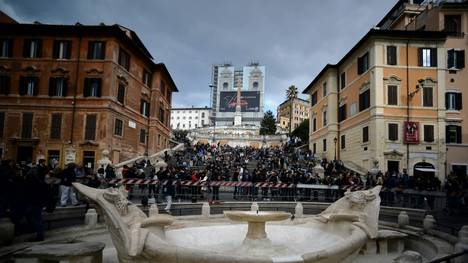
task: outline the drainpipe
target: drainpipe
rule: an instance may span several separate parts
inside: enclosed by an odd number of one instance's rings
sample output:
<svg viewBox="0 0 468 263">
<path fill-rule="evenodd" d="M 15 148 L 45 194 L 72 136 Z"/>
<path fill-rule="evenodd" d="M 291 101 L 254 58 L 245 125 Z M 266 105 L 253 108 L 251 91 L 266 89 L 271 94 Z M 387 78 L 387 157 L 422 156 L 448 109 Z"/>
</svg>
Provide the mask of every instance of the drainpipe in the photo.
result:
<svg viewBox="0 0 468 263">
<path fill-rule="evenodd" d="M 78 85 L 79 71 L 80 55 L 82 38 L 81 31 L 79 34 L 78 50 L 76 66 L 75 81 L 73 98 L 72 105 L 72 118 L 70 134 L 70 138 L 69 140 L 70 144 L 73 144 L 73 136 L 75 125 L 76 105 L 76 101 Z"/>
<path fill-rule="evenodd" d="M 150 113 L 148 117 L 147 124 L 147 128 L 145 136 L 146 141 L 145 144 L 145 151 L 144 156 L 145 154 L 146 159 L 148 159 L 149 141 L 150 124 L 151 112 Z M 151 87 L 150 92 L 150 98 L 149 111 L 151 111 L 151 107 L 152 103 L 151 102 L 153 98 L 152 96 L 153 90 Z"/>
<path fill-rule="evenodd" d="M 411 121 L 410 120 L 410 100 L 409 81 L 409 56 L 408 58 L 409 50 L 408 52 L 409 46 L 409 39 L 407 39 L 406 44 L 406 75 L 407 103 L 407 112 L 406 116 L 407 118 L 407 122 Z M 410 171 L 409 162 L 409 160 L 410 146 L 408 142 L 406 145 L 406 168 L 409 174 Z"/>
<path fill-rule="evenodd" d="M 337 143 L 335 146 L 336 148 L 338 144 L 338 149 L 334 149 L 337 153 L 337 160 L 340 160 L 341 146 L 340 130 L 339 111 L 340 107 L 339 103 L 340 91 L 340 82 L 341 84 L 339 77 L 340 76 L 339 72 L 339 68 L 337 67 L 336 71 L 336 75 L 337 85 L 336 84 L 337 90 L 337 96 L 336 100 L 337 104 L 337 121 Z"/>
</svg>

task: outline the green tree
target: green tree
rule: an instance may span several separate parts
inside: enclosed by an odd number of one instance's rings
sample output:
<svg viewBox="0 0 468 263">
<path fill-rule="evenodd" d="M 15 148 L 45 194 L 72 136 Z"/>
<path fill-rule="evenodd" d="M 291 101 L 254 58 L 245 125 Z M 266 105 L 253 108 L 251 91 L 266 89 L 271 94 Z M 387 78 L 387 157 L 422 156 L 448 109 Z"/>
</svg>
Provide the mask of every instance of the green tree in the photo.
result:
<svg viewBox="0 0 468 263">
<path fill-rule="evenodd" d="M 298 92 L 298 90 L 296 86 L 295 85 L 291 85 L 291 87 L 290 85 L 286 91 L 286 93 L 287 99 L 296 98 L 297 98 Z"/>
<path fill-rule="evenodd" d="M 305 119 L 292 133 L 292 135 L 297 137 L 300 138 L 303 143 L 307 143 L 309 139 L 309 119 Z"/>
<path fill-rule="evenodd" d="M 274 117 L 272 112 L 271 111 L 267 111 L 264 115 L 264 116 L 261 122 L 260 133 L 260 135 L 272 135 L 276 133 L 276 122 L 275 117 Z"/>
<path fill-rule="evenodd" d="M 290 113 L 289 114 L 289 133 L 291 136 L 292 127 L 292 123 L 293 107 L 293 103 L 295 98 L 297 98 L 298 92 L 298 90 L 296 86 L 294 85 L 290 85 L 286 91 L 286 95 L 288 100 L 290 101 L 289 104 Z"/>
</svg>

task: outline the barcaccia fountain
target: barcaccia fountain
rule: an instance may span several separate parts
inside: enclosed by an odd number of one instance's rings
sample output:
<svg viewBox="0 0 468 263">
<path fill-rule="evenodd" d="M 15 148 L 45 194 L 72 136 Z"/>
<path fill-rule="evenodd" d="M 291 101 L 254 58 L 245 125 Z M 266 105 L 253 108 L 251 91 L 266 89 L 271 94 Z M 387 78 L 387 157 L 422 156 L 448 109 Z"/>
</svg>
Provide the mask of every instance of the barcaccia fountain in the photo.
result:
<svg viewBox="0 0 468 263">
<path fill-rule="evenodd" d="M 188 225 L 178 223 L 175 217 L 163 214 L 148 216 L 135 205 L 129 202 L 123 189 L 94 189 L 75 182 L 74 187 L 95 204 L 98 210 L 104 217 L 120 262 L 153 262 L 176 263 L 199 262 L 342 262 L 351 262 L 368 240 L 377 236 L 378 230 L 378 218 L 380 207 L 380 186 L 365 191 L 347 192 L 344 197 L 332 204 L 320 214 L 307 220 L 292 220 L 290 213 L 275 211 L 225 211 L 223 215 L 230 220 L 214 223 L 208 220 Z"/>
</svg>

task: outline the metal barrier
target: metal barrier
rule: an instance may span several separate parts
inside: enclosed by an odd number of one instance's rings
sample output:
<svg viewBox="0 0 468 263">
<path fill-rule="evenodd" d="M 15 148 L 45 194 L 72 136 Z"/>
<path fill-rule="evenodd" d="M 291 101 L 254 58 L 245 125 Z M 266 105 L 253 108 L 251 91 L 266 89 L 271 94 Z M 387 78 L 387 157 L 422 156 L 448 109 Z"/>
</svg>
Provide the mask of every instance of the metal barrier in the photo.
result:
<svg viewBox="0 0 468 263">
<path fill-rule="evenodd" d="M 429 263 L 440 263 L 444 262 L 449 263 L 455 262 L 454 260 L 458 259 L 460 257 L 468 254 L 468 250 L 464 250 L 464 251 L 449 255 L 436 259 L 434 259 L 428 262 Z M 459 262 L 461 262 L 460 260 Z"/>
<path fill-rule="evenodd" d="M 173 181 L 177 193 L 173 197 L 174 200 L 190 200 L 194 201 L 199 200 L 220 200 L 229 201 L 233 200 L 248 201 L 303 201 L 326 202 L 333 202 L 342 197 L 347 190 L 364 190 L 365 186 L 344 186 L 340 188 L 336 185 L 329 186 L 325 185 L 294 184 L 257 182 L 258 183 L 246 182 L 214 181 L 208 183 L 202 182 L 180 181 Z M 446 207 L 446 193 L 440 192 L 418 191 L 410 189 L 401 191 L 397 189 L 393 189 L 383 188 L 380 194 L 382 201 L 382 205 L 388 206 L 414 208 L 430 210 L 438 209 L 442 209 Z M 154 197 L 157 200 L 164 200 L 163 189 L 165 187 L 166 181 L 161 182 L 147 179 L 120 179 L 107 182 L 110 185 L 123 183 L 129 191 L 130 197 L 141 197 L 146 196 L 150 198 Z"/>
</svg>

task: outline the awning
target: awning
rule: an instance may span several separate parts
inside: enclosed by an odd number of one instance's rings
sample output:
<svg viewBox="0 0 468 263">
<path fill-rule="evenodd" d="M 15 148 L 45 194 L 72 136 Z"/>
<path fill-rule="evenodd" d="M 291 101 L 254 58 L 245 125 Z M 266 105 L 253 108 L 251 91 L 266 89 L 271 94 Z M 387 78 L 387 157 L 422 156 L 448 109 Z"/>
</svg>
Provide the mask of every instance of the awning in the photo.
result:
<svg viewBox="0 0 468 263">
<path fill-rule="evenodd" d="M 414 169 L 420 171 L 425 172 L 437 172 L 437 170 L 433 168 L 416 168 Z"/>
</svg>

